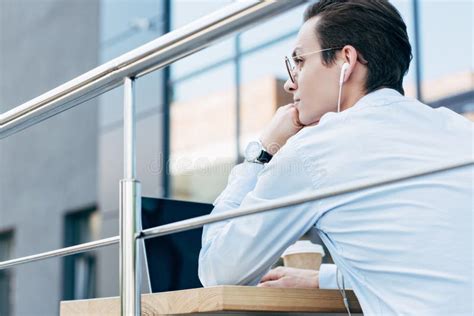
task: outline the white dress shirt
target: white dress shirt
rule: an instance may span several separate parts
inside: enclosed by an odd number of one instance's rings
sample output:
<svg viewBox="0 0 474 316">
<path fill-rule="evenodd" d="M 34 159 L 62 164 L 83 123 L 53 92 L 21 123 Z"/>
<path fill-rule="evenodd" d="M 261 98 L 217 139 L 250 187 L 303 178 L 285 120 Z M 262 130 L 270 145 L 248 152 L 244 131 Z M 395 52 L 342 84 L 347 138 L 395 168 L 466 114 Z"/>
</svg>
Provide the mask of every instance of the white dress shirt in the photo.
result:
<svg viewBox="0 0 474 316">
<path fill-rule="evenodd" d="M 365 315 L 472 315 L 473 309 L 473 167 L 459 169 L 379 187 L 333 197 L 204 226 L 199 264 L 199 277 L 204 286 L 227 284 L 255 285 L 284 251 L 314 225 L 340 271 L 356 294 Z M 289 139 L 268 164 L 263 165 L 246 162 L 237 166 L 232 170 L 227 187 L 215 201 L 213 214 L 272 201 L 295 194 L 316 192 L 320 189 L 378 179 L 388 176 L 437 166 L 473 157 L 473 124 L 465 118 L 445 108 L 434 109 L 391 89 L 380 89 L 363 97 L 352 107 L 340 113 L 326 113 L 316 126 L 306 127 Z M 320 277 L 321 288 L 335 288 L 334 266 L 323 266 Z"/>
</svg>

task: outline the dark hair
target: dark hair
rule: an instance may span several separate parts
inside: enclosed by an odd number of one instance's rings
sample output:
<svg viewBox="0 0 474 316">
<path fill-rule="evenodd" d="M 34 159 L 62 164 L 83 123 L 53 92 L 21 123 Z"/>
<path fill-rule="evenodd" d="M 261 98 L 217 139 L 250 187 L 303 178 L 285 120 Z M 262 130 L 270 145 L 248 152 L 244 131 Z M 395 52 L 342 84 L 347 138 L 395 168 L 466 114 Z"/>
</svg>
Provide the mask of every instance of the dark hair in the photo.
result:
<svg viewBox="0 0 474 316">
<path fill-rule="evenodd" d="M 304 22 L 316 16 L 320 17 L 315 30 L 321 48 L 342 47 L 346 45 L 351 45 L 356 49 L 362 60 L 366 60 L 368 71 L 365 86 L 366 94 L 383 87 L 393 88 L 403 94 L 403 77 L 407 73 L 412 56 L 411 47 L 406 30 L 406 26 L 397 9 L 386 0 L 322 0 L 307 7 L 304 16 Z M 336 50 L 331 50 L 322 53 L 323 64 L 327 65 L 335 62 L 336 56 Z"/>
</svg>

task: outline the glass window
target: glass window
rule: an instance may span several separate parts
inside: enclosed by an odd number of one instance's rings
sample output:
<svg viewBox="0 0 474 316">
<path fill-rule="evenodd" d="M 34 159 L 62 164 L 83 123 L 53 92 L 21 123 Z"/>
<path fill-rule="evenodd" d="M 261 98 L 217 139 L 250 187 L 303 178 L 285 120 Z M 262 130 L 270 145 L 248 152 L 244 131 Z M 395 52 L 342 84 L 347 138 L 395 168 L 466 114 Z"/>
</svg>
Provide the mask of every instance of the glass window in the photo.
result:
<svg viewBox="0 0 474 316">
<path fill-rule="evenodd" d="M 265 49 L 265 54 L 269 59 L 264 60 L 262 57 L 258 57 L 263 51 L 255 53 L 253 57 L 248 57 L 245 62 L 248 66 L 244 66 L 243 76 L 247 79 L 261 76 L 265 73 L 271 73 L 280 76 L 286 80 L 286 71 L 279 66 L 282 62 L 277 59 L 282 57 L 286 54 L 290 53 L 299 29 L 303 22 L 303 14 L 308 4 L 304 4 L 293 9 L 288 12 L 271 19 L 264 23 L 258 25 L 242 33 L 242 47 L 244 51 L 251 50 L 267 42 L 268 46 Z M 409 37 L 414 50 L 414 38 L 412 12 L 412 6 L 411 1 L 398 0 L 392 2 L 399 11 L 407 26 Z M 409 71 L 404 80 L 405 91 L 407 96 L 415 96 L 416 92 L 415 71 L 414 63 L 417 61 L 413 59 Z M 249 66 L 251 63 L 255 63 L 254 67 Z M 261 61 L 256 63 L 257 58 Z M 266 49 L 270 45 L 271 49 Z"/>
<path fill-rule="evenodd" d="M 96 297 L 96 256 L 94 252 L 89 251 L 87 252 L 64 257 L 63 292 L 63 299 L 67 300 L 86 299 Z M 97 212 L 93 209 L 87 209 L 66 215 L 65 222 L 64 247 L 72 246 L 94 240 L 93 236 L 96 229 Z"/>
<path fill-rule="evenodd" d="M 229 63 L 174 84 L 175 97 L 170 109 L 171 131 L 171 145 L 170 166 L 172 189 L 172 196 L 176 198 L 206 202 L 211 202 L 225 186 L 227 180 L 229 165 L 233 165 L 237 159 L 236 144 L 236 114 L 234 76 L 234 64 Z"/>
<path fill-rule="evenodd" d="M 288 77 L 288 74 L 284 64 L 284 57 L 288 52 L 293 42 L 289 39 L 277 42 L 267 47 L 243 56 L 241 64 L 242 79 L 241 92 L 241 127 L 240 148 L 242 156 L 246 146 L 250 141 L 257 139 L 260 135 L 261 131 L 271 119 L 278 107 L 292 102 L 293 96 L 285 91 L 284 92 L 283 86 Z"/>
<path fill-rule="evenodd" d="M 308 4 L 304 4 L 284 13 L 256 25 L 242 34 L 242 49 L 247 50 L 251 49 L 265 42 L 271 41 L 278 37 L 284 35 L 282 34 L 294 33 L 298 31 L 303 22 L 303 13 Z M 296 37 L 296 33 L 293 38 L 293 41 Z"/>
<path fill-rule="evenodd" d="M 161 36 L 163 28 L 163 8 L 161 2 L 145 0 L 127 0 L 123 1 L 101 0 L 101 21 L 100 49 L 99 53 L 101 64 L 113 59 Z M 153 111 L 158 111 L 161 100 L 161 71 L 156 71 L 137 80 L 136 85 L 136 95 L 137 113 Z M 121 86 L 99 97 L 100 103 L 99 110 L 100 124 L 101 128 L 109 128 L 116 125 L 122 121 L 123 90 Z"/>
<path fill-rule="evenodd" d="M 289 38 L 271 44 L 263 49 L 247 54 L 242 57 L 242 80 L 243 84 L 247 84 L 258 81 L 259 78 L 271 76 L 285 81 L 288 79 L 288 74 L 284 62 L 284 56 L 290 54 L 294 43 L 294 38 Z"/>
<path fill-rule="evenodd" d="M 202 72 L 196 73 L 192 76 L 187 76 L 178 81 L 174 81 L 173 90 L 173 102 L 187 102 L 217 93 L 224 90 L 228 91 L 232 89 L 234 82 L 234 67 L 233 63 L 226 63 L 215 68 Z M 177 65 L 182 62 L 179 61 L 175 63 Z"/>
<path fill-rule="evenodd" d="M 393 0 L 395 1 L 390 1 L 397 9 L 400 13 L 407 27 L 407 31 L 412 49 L 413 58 L 410 64 L 408 72 L 404 79 L 403 84 L 405 95 L 409 97 L 416 97 L 416 63 L 419 62 L 416 58 L 415 36 L 414 29 L 413 10 L 413 6 L 412 1 L 400 0 Z"/>
<path fill-rule="evenodd" d="M 211 47 L 175 63 L 172 68 L 172 77 L 175 82 L 172 115 L 172 154 L 173 192 L 189 198 L 196 195 L 183 193 L 192 186 L 199 186 L 203 179 L 197 180 L 191 176 L 176 176 L 185 174 L 183 165 L 192 164 L 192 161 L 178 161 L 190 153 L 194 158 L 205 152 L 213 157 L 222 157 L 232 162 L 232 147 L 237 148 L 236 140 L 240 139 L 239 147 L 241 154 L 247 142 L 259 136 L 260 130 L 271 117 L 278 106 L 292 102 L 292 97 L 283 90 L 283 85 L 287 78 L 287 74 L 283 59 L 291 50 L 302 22 L 302 17 L 307 3 L 244 31 L 240 35 L 240 66 L 238 74 L 240 78 L 240 122 L 235 122 L 236 102 L 235 97 L 237 92 L 235 86 L 236 70 L 232 61 L 236 53 L 235 36 L 216 46 Z M 190 2 L 175 0 L 173 10 L 174 28 L 221 7 L 225 3 L 199 1 L 196 10 L 190 9 Z M 415 51 L 413 13 L 413 5 L 411 1 L 397 0 L 392 2 L 399 11 L 406 24 L 413 51 Z M 419 61 L 414 59 L 404 80 L 406 96 L 416 97 L 415 63 Z M 207 102 L 207 97 L 218 96 L 222 92 L 220 102 L 222 109 L 203 110 L 215 101 Z M 186 106 L 192 112 L 192 107 L 196 107 L 196 113 L 186 115 L 193 118 L 176 117 Z M 224 125 L 218 128 L 216 122 L 224 120 Z M 222 134 L 219 143 L 214 139 L 218 134 Z M 240 131 L 239 138 L 236 134 L 237 123 Z M 228 142 L 227 147 L 217 145 Z M 225 108 L 225 113 L 217 114 Z M 197 115 L 202 111 L 208 114 Z M 212 47 L 219 47 L 213 52 Z M 194 141 L 197 145 L 189 145 Z M 184 125 L 189 132 L 185 132 Z"/>
<path fill-rule="evenodd" d="M 207 15 L 232 3 L 234 0 L 221 0 L 217 1 L 213 0 L 172 0 L 172 5 L 171 9 L 172 13 L 172 29 L 176 29 L 194 21 Z"/>
<path fill-rule="evenodd" d="M 419 1 L 421 44 L 423 90 L 424 100 L 428 102 L 469 91 L 474 89 L 474 82 L 472 78 L 472 70 L 474 66 L 472 31 L 472 23 L 473 1 Z"/>
<path fill-rule="evenodd" d="M 12 315 L 12 269 L 7 269 L 5 270 L 0 270 L 0 315 L 7 316 Z M 13 246 L 13 232 L 5 232 L 0 234 L 0 262 L 11 259 L 11 255 Z"/>
<path fill-rule="evenodd" d="M 197 72 L 206 67 L 209 67 L 225 60 L 229 60 L 233 55 L 235 51 L 235 41 L 234 37 L 231 37 L 202 50 L 178 61 L 172 65 L 171 69 L 172 77 L 178 79 L 185 78 L 190 73 Z"/>
<path fill-rule="evenodd" d="M 172 77 L 176 79 L 184 77 L 188 74 L 195 71 L 218 62 L 226 58 L 230 58 L 234 52 L 234 38 L 230 37 L 212 45 L 175 63 L 172 67 Z M 223 0 L 219 1 L 209 0 L 200 0 L 196 1 L 182 0 L 173 0 L 171 10 L 171 29 L 177 29 L 207 15 L 224 7 L 232 3 L 232 0 Z"/>
<path fill-rule="evenodd" d="M 100 14 L 101 31 L 100 40 L 100 58 L 102 63 L 106 62 L 146 43 L 160 36 L 162 28 L 163 12 L 160 2 L 156 1 L 142 0 L 124 0 L 120 1 L 110 0 L 102 0 Z"/>
</svg>

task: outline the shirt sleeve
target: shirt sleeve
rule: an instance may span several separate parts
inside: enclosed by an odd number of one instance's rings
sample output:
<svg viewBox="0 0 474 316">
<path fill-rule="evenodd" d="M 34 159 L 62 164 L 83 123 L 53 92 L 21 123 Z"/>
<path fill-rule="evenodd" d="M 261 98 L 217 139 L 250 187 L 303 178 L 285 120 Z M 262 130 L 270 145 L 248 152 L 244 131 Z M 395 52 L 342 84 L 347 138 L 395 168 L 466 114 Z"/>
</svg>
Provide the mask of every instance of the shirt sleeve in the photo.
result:
<svg viewBox="0 0 474 316">
<path fill-rule="evenodd" d="M 224 190 L 216 199 L 213 204 L 214 208 L 211 214 L 221 213 L 233 209 L 237 209 L 246 195 L 253 190 L 256 184 L 259 172 L 263 171 L 264 165 L 261 164 L 249 162 L 245 162 L 238 165 L 233 168 L 229 176 L 228 183 Z M 222 229 L 229 221 L 223 221 L 208 225 L 203 226 L 203 233 L 202 244 L 204 245 L 205 241 L 213 239 L 214 235 L 220 232 Z"/>
<path fill-rule="evenodd" d="M 338 277 L 341 288 L 342 289 L 343 280 L 341 271 L 338 272 L 340 273 L 336 273 L 338 268 L 335 264 L 322 264 L 320 268 L 319 275 L 319 289 L 338 289 L 337 281 L 336 280 L 336 276 Z M 351 285 L 347 279 L 344 279 L 345 289 L 352 289 Z"/>
<path fill-rule="evenodd" d="M 265 212 L 232 219 L 224 222 L 210 224 L 203 227 L 202 246 L 199 257 L 199 278 L 204 286 L 223 285 L 256 285 L 261 278 L 278 259 L 282 252 L 304 234 L 316 222 L 317 208 L 317 202 L 313 201 Z M 313 191 L 313 186 L 303 159 L 299 155 L 297 143 L 290 139 L 273 158 L 271 162 L 264 166 L 257 167 L 246 164 L 240 165 L 233 170 L 227 187 L 215 202 L 215 207 L 211 214 L 226 212 L 235 209 L 263 204 L 296 194 L 308 193 Z"/>
</svg>

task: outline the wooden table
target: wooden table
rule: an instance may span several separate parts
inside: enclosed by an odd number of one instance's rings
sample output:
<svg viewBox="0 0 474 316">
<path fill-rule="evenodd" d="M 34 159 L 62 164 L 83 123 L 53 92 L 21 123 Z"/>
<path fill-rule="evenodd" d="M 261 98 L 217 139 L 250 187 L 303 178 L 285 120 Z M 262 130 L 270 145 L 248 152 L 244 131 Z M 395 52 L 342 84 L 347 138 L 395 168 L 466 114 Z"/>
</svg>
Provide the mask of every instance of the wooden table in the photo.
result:
<svg viewBox="0 0 474 316">
<path fill-rule="evenodd" d="M 196 314 L 203 315 L 207 314 L 218 315 L 245 314 L 250 315 L 264 312 L 273 315 L 305 315 L 317 313 L 346 313 L 340 293 L 336 290 L 298 289 L 265 288 L 241 286 L 217 286 L 213 287 L 158 293 L 142 294 L 142 315 L 185 314 Z M 71 301 L 62 301 L 60 307 L 60 316 L 87 315 L 119 315 L 120 310 L 118 297 Z M 360 305 L 352 291 L 346 291 L 352 313 L 361 313 Z"/>
</svg>

